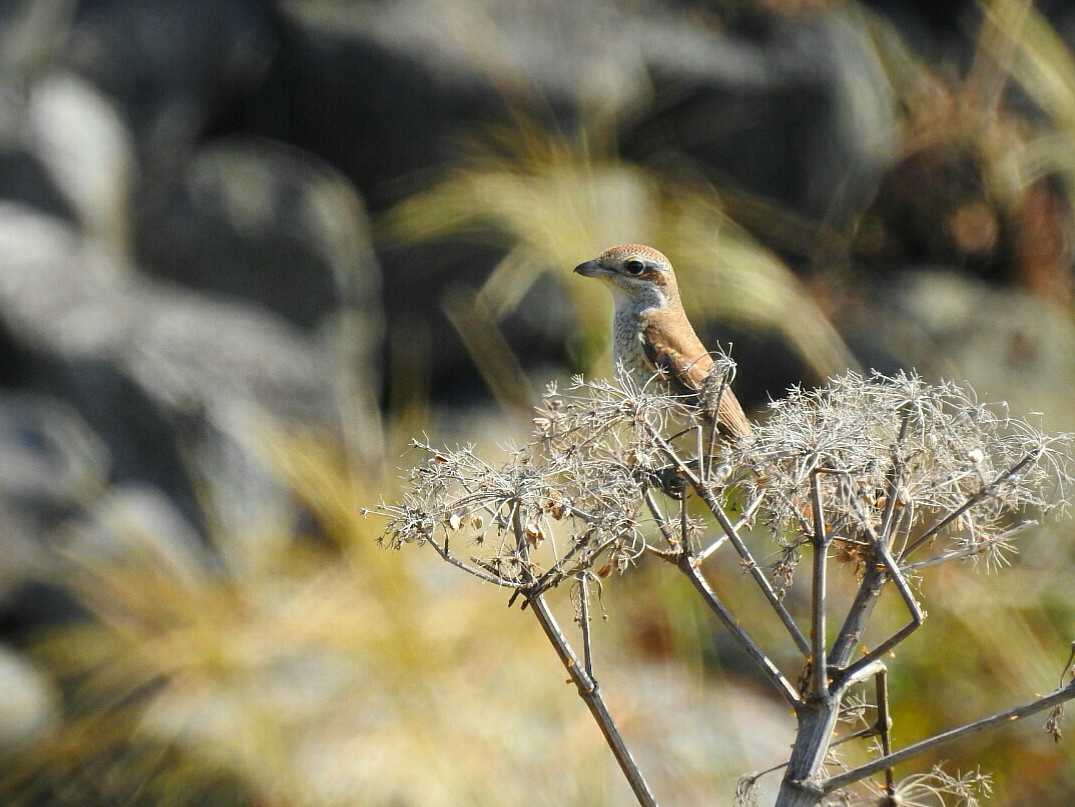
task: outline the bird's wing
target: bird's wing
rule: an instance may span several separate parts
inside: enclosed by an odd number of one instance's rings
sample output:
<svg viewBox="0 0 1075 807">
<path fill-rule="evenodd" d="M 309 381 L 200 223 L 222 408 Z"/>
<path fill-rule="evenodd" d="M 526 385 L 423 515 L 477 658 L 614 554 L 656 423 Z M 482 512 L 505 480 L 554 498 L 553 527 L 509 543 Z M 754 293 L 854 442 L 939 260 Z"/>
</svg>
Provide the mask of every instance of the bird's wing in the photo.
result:
<svg viewBox="0 0 1075 807">
<path fill-rule="evenodd" d="M 688 334 L 677 334 L 675 330 L 649 323 L 645 328 L 642 342 L 645 354 L 655 371 L 660 370 L 664 374 L 674 390 L 680 394 L 698 394 L 702 392 L 714 363 L 711 357 L 693 331 Z M 730 388 L 725 388 L 720 396 L 717 412 L 717 423 L 732 437 L 750 436 L 752 429 L 740 404 Z"/>
<path fill-rule="evenodd" d="M 737 438 L 752 435 L 752 428 L 737 398 L 732 390 L 726 387 L 721 394 L 718 409 L 718 422 L 731 436 Z"/>
</svg>

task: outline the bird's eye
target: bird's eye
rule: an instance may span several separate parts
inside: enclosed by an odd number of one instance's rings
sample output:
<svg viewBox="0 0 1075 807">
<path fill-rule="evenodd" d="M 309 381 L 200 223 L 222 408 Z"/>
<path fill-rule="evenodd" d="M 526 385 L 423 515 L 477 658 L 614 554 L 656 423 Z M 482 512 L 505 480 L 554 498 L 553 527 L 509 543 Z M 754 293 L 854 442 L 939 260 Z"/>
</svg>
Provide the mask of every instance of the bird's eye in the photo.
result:
<svg viewBox="0 0 1075 807">
<path fill-rule="evenodd" d="M 629 259 L 624 264 L 624 269 L 628 274 L 636 276 L 642 274 L 645 268 L 644 264 L 640 261 L 636 259 Z"/>
</svg>

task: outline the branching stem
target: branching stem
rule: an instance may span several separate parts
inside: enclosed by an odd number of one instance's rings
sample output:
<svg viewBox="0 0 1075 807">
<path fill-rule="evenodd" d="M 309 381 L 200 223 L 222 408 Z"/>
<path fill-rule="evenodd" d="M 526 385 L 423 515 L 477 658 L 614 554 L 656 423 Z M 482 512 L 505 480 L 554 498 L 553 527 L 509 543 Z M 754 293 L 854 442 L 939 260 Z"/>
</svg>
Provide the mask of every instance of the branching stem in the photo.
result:
<svg viewBox="0 0 1075 807">
<path fill-rule="evenodd" d="M 444 560 L 450 564 L 482 580 L 498 586 L 515 588 L 519 585 L 517 581 L 509 580 L 474 567 L 450 554 L 447 546 L 441 547 L 434 539 L 429 539 L 428 542 L 440 556 Z"/>
<path fill-rule="evenodd" d="M 657 802 L 639 767 L 632 756 L 603 700 L 597 683 L 590 673 L 590 658 L 589 631 L 584 626 L 585 668 L 581 664 L 558 623 L 548 607 L 543 594 L 539 592 L 526 593 L 527 602 L 569 674 L 578 691 L 579 696 L 586 704 L 599 727 L 641 807 L 656 807 Z M 528 552 L 521 516 L 521 503 L 517 502 L 512 521 L 512 525 L 525 575 L 529 575 Z"/>
<path fill-rule="evenodd" d="M 776 666 L 746 632 L 716 594 L 690 557 L 685 555 L 678 564 L 679 569 L 688 577 L 705 602 L 758 666 L 766 677 L 784 698 L 791 707 L 797 708 L 802 702 L 798 693 Z"/>
<path fill-rule="evenodd" d="M 1039 699 L 939 734 L 878 758 L 870 762 L 827 780 L 817 790 L 822 795 L 844 788 L 873 774 L 953 741 L 1023 718 L 1075 698 L 1075 681 L 1067 686 Z"/>
<path fill-rule="evenodd" d="M 747 569 L 786 628 L 804 657 L 809 657 L 811 653 L 810 644 L 789 613 L 750 551 L 743 541 L 709 486 L 703 485 L 699 479 L 683 461 L 672 446 L 653 428 L 649 427 L 650 435 L 689 482 L 718 522 L 744 562 Z"/>
<path fill-rule="evenodd" d="M 911 614 L 910 621 L 888 638 L 879 644 L 868 653 L 843 671 L 841 678 L 853 676 L 857 671 L 864 668 L 874 661 L 883 657 L 886 653 L 905 639 L 922 625 L 925 615 L 889 550 L 884 544 L 878 544 L 875 548 L 903 600 Z"/>
<path fill-rule="evenodd" d="M 528 599 L 532 610 L 568 672 L 579 693 L 580 698 L 584 701 L 598 725 L 630 786 L 639 804 L 645 807 L 656 807 L 657 802 L 650 788 L 622 737 L 604 702 L 597 684 L 580 664 L 561 629 L 548 607 L 542 594 Z"/>
</svg>

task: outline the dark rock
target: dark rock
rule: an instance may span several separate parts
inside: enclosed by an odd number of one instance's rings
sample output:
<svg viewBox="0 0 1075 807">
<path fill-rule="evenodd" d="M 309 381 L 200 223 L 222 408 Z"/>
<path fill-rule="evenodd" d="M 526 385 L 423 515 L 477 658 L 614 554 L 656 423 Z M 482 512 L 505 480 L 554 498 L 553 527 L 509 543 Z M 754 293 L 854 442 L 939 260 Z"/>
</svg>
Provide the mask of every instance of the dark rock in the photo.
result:
<svg viewBox="0 0 1075 807">
<path fill-rule="evenodd" d="M 130 134 L 113 104 L 90 84 L 71 74 L 56 72 L 40 77 L 30 89 L 26 111 L 27 145 L 41 161 L 88 236 L 107 245 L 116 252 L 123 253 L 127 250 L 130 187 L 135 177 L 135 158 Z"/>
<path fill-rule="evenodd" d="M 31 206 L 51 215 L 70 220 L 75 220 L 75 214 L 70 204 L 57 187 L 38 158 L 32 154 L 20 149 L 18 150 L 0 150 L 0 198 Z"/>
<path fill-rule="evenodd" d="M 378 347 L 377 334 L 372 328 L 358 347 L 341 345 L 325 331 L 309 337 L 262 308 L 215 299 L 140 277 L 120 259 L 81 240 L 74 229 L 24 208 L 0 207 L 0 259 L 6 268 L 0 277 L 0 314 L 19 350 L 36 358 L 27 365 L 30 375 L 15 381 L 19 387 L 43 390 L 69 403 L 107 448 L 111 463 L 108 482 L 146 483 L 166 492 L 186 519 L 197 526 L 205 524 L 204 497 L 195 496 L 192 472 L 211 490 L 243 482 L 244 498 L 225 493 L 208 499 L 222 509 L 211 517 L 236 529 L 295 513 L 290 498 L 267 466 L 262 444 L 267 422 L 338 428 L 337 398 L 345 384 L 350 394 L 370 397 L 368 364 L 351 363 L 359 350 L 365 358 Z M 363 435 L 376 431 L 376 410 L 366 401 L 372 412 L 347 425 Z M 224 462 L 211 459 L 218 446 L 230 446 Z M 367 444 L 365 450 L 377 457 L 377 444 Z"/>
<path fill-rule="evenodd" d="M 361 202 L 345 179 L 308 153 L 270 141 L 230 139 L 216 141 L 196 154 L 162 205 L 136 210 L 137 252 L 141 264 L 152 274 L 221 298 L 260 303 L 302 328 L 311 329 L 342 305 L 352 302 L 368 310 L 379 306 L 380 274 L 365 244 L 366 226 Z M 359 300 L 345 300 L 345 290 L 354 286 Z"/>
<path fill-rule="evenodd" d="M 254 0 L 193 0 L 177 3 L 170 0 L 84 0 L 80 1 L 64 53 L 64 63 L 114 98 L 134 132 L 143 166 L 152 181 L 164 176 L 177 159 L 183 159 L 221 110 L 259 82 L 270 64 L 276 46 L 271 4 Z"/>
<path fill-rule="evenodd" d="M 892 151 L 892 100 L 869 32 L 851 13 L 835 10 L 796 18 L 770 17 L 764 31 L 740 40 L 713 31 L 709 34 L 712 48 L 746 56 L 727 60 L 736 68 L 686 74 L 674 62 L 656 59 L 652 65 L 658 102 L 630 123 L 622 135 L 624 155 L 698 180 L 700 176 L 717 181 L 722 187 L 781 205 L 785 210 L 841 230 L 872 196 Z M 731 213 L 744 215 L 744 223 L 772 238 L 764 221 L 751 220 L 733 206 Z M 758 65 L 751 73 L 743 74 L 747 64 Z"/>
<path fill-rule="evenodd" d="M 55 2 L 38 2 L 34 0 L 0 0 L 0 79 L 18 83 L 37 73 L 45 70 L 52 64 L 66 37 L 74 10 L 75 0 L 59 0 Z"/>
<path fill-rule="evenodd" d="M 651 77 L 663 75 L 689 83 L 723 80 L 758 87 L 770 80 L 770 70 L 761 51 L 725 37 L 696 17 L 654 1 L 625 5 L 601 0 L 574 3 L 476 0 L 448 5 L 430 0 L 410 0 L 401 3 L 344 5 L 319 3 L 289 5 L 283 15 L 279 53 L 269 76 L 232 120 L 236 126 L 300 145 L 328 159 L 354 181 L 376 213 L 400 197 L 409 176 L 441 167 L 458 155 L 465 138 L 490 127 L 515 124 L 520 117 L 542 124 L 573 126 L 584 110 L 626 111 L 650 102 Z"/>
<path fill-rule="evenodd" d="M 55 398 L 37 394 L 16 394 L 0 396 L 0 508 L 0 524 L 4 537 L 4 551 L 0 558 L 0 601 L 5 600 L 24 578 L 46 573 L 51 564 L 46 541 L 56 524 L 81 512 L 85 504 L 105 488 L 109 475 L 109 457 L 105 447 L 71 406 Z"/>
</svg>

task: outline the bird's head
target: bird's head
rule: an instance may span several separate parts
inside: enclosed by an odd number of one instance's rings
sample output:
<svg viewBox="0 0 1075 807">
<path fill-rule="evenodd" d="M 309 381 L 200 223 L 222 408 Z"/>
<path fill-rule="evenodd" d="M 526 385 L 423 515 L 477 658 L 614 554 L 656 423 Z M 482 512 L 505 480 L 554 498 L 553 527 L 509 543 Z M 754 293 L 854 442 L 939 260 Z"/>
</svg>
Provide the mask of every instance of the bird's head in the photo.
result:
<svg viewBox="0 0 1075 807">
<path fill-rule="evenodd" d="M 597 278 L 609 285 L 618 303 L 622 301 L 638 305 L 662 307 L 669 302 L 678 299 L 678 289 L 673 269 L 667 257 L 654 248 L 639 244 L 624 244 L 608 248 L 596 258 L 578 265 L 574 271 L 582 276 Z"/>
</svg>

